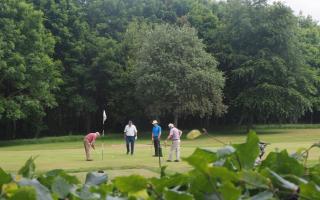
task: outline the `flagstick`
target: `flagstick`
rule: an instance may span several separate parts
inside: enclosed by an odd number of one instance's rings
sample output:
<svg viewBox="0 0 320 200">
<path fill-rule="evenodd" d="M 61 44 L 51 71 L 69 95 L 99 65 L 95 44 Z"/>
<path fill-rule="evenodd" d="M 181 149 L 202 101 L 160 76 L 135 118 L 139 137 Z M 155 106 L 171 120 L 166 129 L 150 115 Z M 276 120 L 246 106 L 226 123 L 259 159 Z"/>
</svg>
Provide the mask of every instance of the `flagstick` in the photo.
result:
<svg viewBox="0 0 320 200">
<path fill-rule="evenodd" d="M 102 161 L 104 157 L 104 141 L 102 141 Z M 104 127 L 103 128 L 102 137 L 104 137 Z M 103 125 L 104 126 L 104 122 Z"/>
<path fill-rule="evenodd" d="M 104 137 L 104 124 L 107 118 L 105 110 L 103 110 L 103 126 L 102 137 Z M 102 161 L 104 157 L 104 142 L 102 139 Z"/>
<path fill-rule="evenodd" d="M 103 152 L 104 148 L 104 143 L 102 143 L 102 161 L 104 156 L 104 150 Z"/>
<path fill-rule="evenodd" d="M 101 158 L 103 161 L 103 149 L 104 145 L 103 147 L 103 142 L 102 140 L 101 149 Z M 104 130 L 102 130 L 102 138 L 104 134 Z"/>
</svg>

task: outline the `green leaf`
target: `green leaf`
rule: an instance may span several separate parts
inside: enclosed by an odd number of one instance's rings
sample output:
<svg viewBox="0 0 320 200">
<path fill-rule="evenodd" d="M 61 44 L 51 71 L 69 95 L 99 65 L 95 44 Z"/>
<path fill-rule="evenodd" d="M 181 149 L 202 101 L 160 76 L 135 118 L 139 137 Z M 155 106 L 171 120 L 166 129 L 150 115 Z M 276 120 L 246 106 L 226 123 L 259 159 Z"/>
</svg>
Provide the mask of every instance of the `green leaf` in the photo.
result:
<svg viewBox="0 0 320 200">
<path fill-rule="evenodd" d="M 6 173 L 1 167 L 0 170 L 0 188 L 2 188 L 2 185 L 8 183 L 12 180 L 11 175 Z"/>
<path fill-rule="evenodd" d="M 273 183 L 276 185 L 278 185 L 283 188 L 295 192 L 298 190 L 298 186 L 295 184 L 285 179 L 275 172 L 268 169 L 265 171 L 261 173 L 268 174 L 269 178 L 271 178 Z"/>
<path fill-rule="evenodd" d="M 241 181 L 245 182 L 247 190 L 248 189 L 253 189 L 260 188 L 269 189 L 269 184 L 270 186 L 271 181 L 267 179 L 267 178 L 256 172 L 254 171 L 244 170 L 240 172 L 239 175 Z"/>
<path fill-rule="evenodd" d="M 164 195 L 165 199 L 170 200 L 193 200 L 194 198 L 191 194 L 184 192 L 175 191 L 171 190 L 166 190 L 164 193 Z"/>
<path fill-rule="evenodd" d="M 197 148 L 194 152 L 193 154 L 186 158 L 183 159 L 189 163 L 189 164 L 193 166 L 197 169 L 203 171 L 207 171 L 208 165 L 213 162 L 217 160 L 217 156 L 216 153 L 209 150 Z"/>
<path fill-rule="evenodd" d="M 273 199 L 273 193 L 269 191 L 263 191 L 265 192 L 261 192 L 255 195 L 250 199 L 252 200 L 269 200 Z"/>
<path fill-rule="evenodd" d="M 316 142 L 318 143 L 314 143 L 311 147 L 311 148 L 316 147 L 320 148 L 320 142 Z"/>
<path fill-rule="evenodd" d="M 76 191 L 73 195 L 81 199 L 82 200 L 96 200 L 101 199 L 101 198 L 100 194 L 94 193 L 91 192 L 90 189 L 92 186 L 90 185 L 85 184 L 85 186 L 84 184 L 80 191 Z"/>
<path fill-rule="evenodd" d="M 223 199 L 230 200 L 237 200 L 239 199 L 241 194 L 241 190 L 233 185 L 231 182 L 226 182 L 224 183 L 220 186 L 218 190 L 223 198 Z"/>
<path fill-rule="evenodd" d="M 50 188 L 54 181 L 57 176 L 59 176 L 63 178 L 70 184 L 79 184 L 80 182 L 76 176 L 72 176 L 67 174 L 64 170 L 60 169 L 54 169 L 56 170 L 52 170 L 46 173 L 41 175 L 38 179 L 40 183 L 49 188 Z"/>
<path fill-rule="evenodd" d="M 279 174 L 293 174 L 299 176 L 303 176 L 304 172 L 304 168 L 302 164 L 301 164 L 295 159 L 289 156 L 286 150 L 284 150 L 280 152 L 271 152 L 267 157 L 261 164 L 260 169 L 264 168 L 268 168 L 275 172 Z"/>
<path fill-rule="evenodd" d="M 1 187 L 1 192 L 0 194 L 4 194 L 8 197 L 10 197 L 18 190 L 18 186 L 15 182 L 11 182 L 7 184 L 3 184 L 2 189 Z"/>
<path fill-rule="evenodd" d="M 314 200 L 320 200 L 320 187 L 318 186 L 314 183 L 311 182 L 307 184 L 301 184 L 300 187 L 300 192 L 299 194 L 301 195 L 302 199 L 306 199 L 306 198 Z"/>
<path fill-rule="evenodd" d="M 208 168 L 208 173 L 211 178 L 216 179 L 222 180 L 225 181 L 237 181 L 238 179 L 238 177 L 236 173 L 227 169 L 228 168 L 222 167 L 213 166 Z"/>
<path fill-rule="evenodd" d="M 167 166 L 162 166 L 160 172 L 160 177 L 165 177 L 166 175 L 166 171 L 165 173 Z"/>
<path fill-rule="evenodd" d="M 94 193 L 98 193 L 100 194 L 102 199 L 106 199 L 104 198 L 108 195 L 107 194 L 113 193 L 112 192 L 114 188 L 115 187 L 111 184 L 101 184 L 95 187 L 91 187 L 90 191 Z"/>
<path fill-rule="evenodd" d="M 33 200 L 37 199 L 37 197 L 36 192 L 34 188 L 30 186 L 26 186 L 24 187 L 20 187 L 13 195 L 10 199 L 11 200 Z"/>
<path fill-rule="evenodd" d="M 108 195 L 106 198 L 106 200 L 127 200 L 127 198 L 118 197 L 110 196 Z"/>
<path fill-rule="evenodd" d="M 37 199 L 46 200 L 52 200 L 52 198 L 49 190 L 39 182 L 35 179 L 30 180 L 30 179 L 23 178 L 17 183 L 21 186 L 31 186 L 35 188 L 37 196 Z"/>
<path fill-rule="evenodd" d="M 32 178 L 34 176 L 35 170 L 35 165 L 34 160 L 38 157 L 33 157 L 31 156 L 26 162 L 24 166 L 18 171 L 18 174 L 22 175 L 24 177 L 28 178 Z"/>
<path fill-rule="evenodd" d="M 226 157 L 227 156 L 232 154 L 237 150 L 232 146 L 226 146 L 217 150 L 217 154 L 218 158 Z"/>
<path fill-rule="evenodd" d="M 235 147 L 236 151 L 236 158 L 240 164 L 239 168 L 240 167 L 244 169 L 252 169 L 254 166 L 255 161 L 259 154 L 259 144 L 258 146 L 259 140 L 255 132 L 254 131 L 250 131 L 247 137 L 246 143 L 233 145 Z"/>
<path fill-rule="evenodd" d="M 292 174 L 288 175 L 282 175 L 282 177 L 291 182 L 297 185 L 309 183 L 308 182 L 306 179 L 299 177 L 295 175 L 291 175 Z"/>
<path fill-rule="evenodd" d="M 85 184 L 92 185 L 99 185 L 103 183 L 106 183 L 108 180 L 108 178 L 106 174 L 105 173 L 89 172 L 91 173 L 87 173 L 86 178 Z"/>
<path fill-rule="evenodd" d="M 64 199 L 69 194 L 71 189 L 72 189 L 72 185 L 71 185 L 63 178 L 59 176 L 57 176 L 54 180 L 54 181 L 51 188 L 52 188 L 52 192 L 56 193 L 60 199 Z"/>
<path fill-rule="evenodd" d="M 226 167 L 228 170 L 234 171 L 238 171 L 237 161 L 234 155 L 230 157 L 227 157 L 218 161 L 215 162 L 214 165 L 220 166 Z M 219 161 L 222 163 L 219 163 L 219 165 L 218 164 Z"/>
<path fill-rule="evenodd" d="M 309 169 L 309 175 L 310 179 L 316 183 L 316 184 L 320 185 L 320 164 L 317 164 L 313 166 Z"/>
<path fill-rule="evenodd" d="M 148 189 L 144 189 L 137 192 L 134 192 L 128 193 L 129 199 L 133 198 L 140 199 L 148 199 L 149 197 L 147 190 Z"/>
<path fill-rule="evenodd" d="M 121 192 L 126 193 L 132 193 L 140 191 L 146 188 L 147 186 L 147 181 L 144 177 L 137 175 L 130 175 L 132 176 L 122 177 L 117 177 L 114 179 L 114 183 L 115 185 Z"/>
<path fill-rule="evenodd" d="M 190 187 L 188 191 L 192 194 L 194 195 L 195 199 L 204 199 L 206 194 L 211 194 L 215 192 L 213 187 L 216 183 L 209 180 L 208 175 L 204 174 L 205 173 L 198 171 L 200 170 L 193 170 L 189 172 L 189 183 Z"/>
<path fill-rule="evenodd" d="M 175 174 L 168 177 L 162 177 L 161 179 L 155 178 L 151 178 L 150 180 L 155 189 L 158 193 L 162 193 L 163 192 L 165 188 L 171 188 L 176 186 L 187 185 L 189 184 L 189 176 L 185 174 Z"/>
</svg>

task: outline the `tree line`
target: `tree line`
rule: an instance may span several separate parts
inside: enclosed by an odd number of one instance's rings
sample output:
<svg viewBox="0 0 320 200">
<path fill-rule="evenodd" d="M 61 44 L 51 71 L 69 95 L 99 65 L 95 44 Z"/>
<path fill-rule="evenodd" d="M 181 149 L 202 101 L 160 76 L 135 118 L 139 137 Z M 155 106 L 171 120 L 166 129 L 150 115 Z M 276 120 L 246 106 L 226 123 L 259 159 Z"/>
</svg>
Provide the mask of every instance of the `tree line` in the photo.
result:
<svg viewBox="0 0 320 200">
<path fill-rule="evenodd" d="M 106 108 L 108 117 L 106 129 L 120 130 L 129 118 L 143 129 L 147 127 L 151 119 L 159 119 L 163 124 L 173 121 L 183 127 L 200 126 L 210 127 L 214 124 L 244 124 L 249 126 L 256 123 L 320 123 L 320 25 L 309 16 L 296 16 L 290 8 L 279 2 L 268 4 L 266 0 L 234 0 L 222 1 L 196 0 L 1 0 L 0 5 L 0 124 L 2 139 L 14 138 L 37 137 L 43 135 L 58 135 L 102 129 L 102 110 Z"/>
</svg>

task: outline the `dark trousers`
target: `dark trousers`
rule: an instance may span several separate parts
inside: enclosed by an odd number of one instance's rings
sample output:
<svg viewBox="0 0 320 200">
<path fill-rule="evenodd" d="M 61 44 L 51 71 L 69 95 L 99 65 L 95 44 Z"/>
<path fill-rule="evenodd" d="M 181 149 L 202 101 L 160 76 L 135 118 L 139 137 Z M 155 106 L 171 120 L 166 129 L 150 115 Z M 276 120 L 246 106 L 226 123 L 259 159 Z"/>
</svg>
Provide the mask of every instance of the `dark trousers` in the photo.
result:
<svg viewBox="0 0 320 200">
<path fill-rule="evenodd" d="M 155 156 L 159 156 L 159 154 L 162 158 L 162 151 L 160 141 L 158 138 L 153 138 L 153 142 L 155 151 Z"/>
<path fill-rule="evenodd" d="M 130 151 L 131 148 L 131 153 L 132 155 L 134 152 L 134 148 L 135 136 L 126 136 L 126 143 L 127 153 L 129 153 Z M 129 143 L 131 147 L 130 149 L 129 147 Z"/>
</svg>

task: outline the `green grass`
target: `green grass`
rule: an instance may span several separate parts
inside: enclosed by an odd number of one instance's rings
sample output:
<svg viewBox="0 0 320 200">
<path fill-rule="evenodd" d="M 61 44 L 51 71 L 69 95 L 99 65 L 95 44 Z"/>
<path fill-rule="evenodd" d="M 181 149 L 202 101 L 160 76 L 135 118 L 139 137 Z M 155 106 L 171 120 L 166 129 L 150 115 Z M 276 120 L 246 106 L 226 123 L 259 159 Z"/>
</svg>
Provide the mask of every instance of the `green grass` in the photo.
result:
<svg viewBox="0 0 320 200">
<path fill-rule="evenodd" d="M 90 162 L 84 161 L 85 158 L 82 140 L 83 136 L 69 136 L 53 138 L 44 138 L 37 140 L 20 140 L 0 143 L 0 167 L 7 171 L 16 173 L 19 169 L 30 156 L 39 156 L 36 160 L 37 173 L 41 173 L 53 169 L 63 169 L 80 177 L 80 179 L 84 179 L 84 174 L 89 171 L 104 170 L 112 178 L 119 175 L 140 174 L 146 176 L 157 176 L 158 172 L 158 162 L 157 158 L 152 157 L 153 150 L 149 136 L 139 138 L 136 144 L 136 151 L 134 156 L 125 155 L 125 145 L 121 135 L 112 135 L 106 134 L 105 139 L 97 139 L 96 150 L 91 152 L 94 161 Z M 282 129 L 275 129 L 257 130 L 260 140 L 271 143 L 267 150 L 270 151 L 276 149 L 287 149 L 291 153 L 300 148 L 306 148 L 320 140 L 320 129 Z M 189 140 L 183 139 L 181 151 L 182 156 L 188 156 L 194 151 L 196 147 L 215 148 L 223 146 L 214 140 L 204 136 L 195 140 Z M 245 141 L 245 135 L 234 132 L 214 132 L 210 134 L 227 143 L 239 143 Z M 170 173 L 187 171 L 191 168 L 185 162 L 175 163 L 170 163 L 162 162 L 168 166 L 167 171 Z M 315 163 L 320 158 L 320 149 L 313 149 L 310 154 L 310 163 Z M 163 162 L 167 158 L 169 147 L 163 149 L 165 156 Z M 102 161 L 102 143 L 104 143 L 104 158 Z"/>
</svg>

